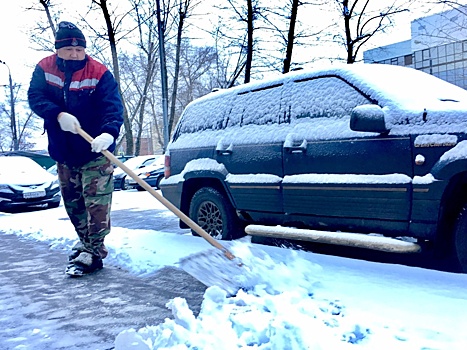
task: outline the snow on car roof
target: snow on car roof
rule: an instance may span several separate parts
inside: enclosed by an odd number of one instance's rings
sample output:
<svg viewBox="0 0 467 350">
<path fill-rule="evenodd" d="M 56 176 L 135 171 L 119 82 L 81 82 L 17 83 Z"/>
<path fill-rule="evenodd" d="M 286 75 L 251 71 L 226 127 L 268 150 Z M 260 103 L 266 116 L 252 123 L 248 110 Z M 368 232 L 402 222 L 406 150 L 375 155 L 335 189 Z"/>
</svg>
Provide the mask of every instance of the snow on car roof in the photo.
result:
<svg viewBox="0 0 467 350">
<path fill-rule="evenodd" d="M 219 143 L 255 143 L 282 142 L 287 135 L 296 134 L 298 138 L 313 140 L 344 138 L 360 138 L 377 133 L 358 132 L 352 131 L 349 126 L 350 113 L 346 109 L 356 97 L 355 90 L 367 98 L 370 104 L 378 104 L 384 111 L 386 118 L 386 124 L 392 135 L 399 135 L 456 132 L 467 129 L 467 91 L 421 71 L 406 67 L 377 64 L 354 64 L 352 65 L 338 65 L 320 69 L 292 72 L 278 77 L 250 83 L 211 93 L 190 103 L 185 110 L 181 118 L 176 133 L 173 141 L 169 144 L 169 149 L 183 148 L 187 143 L 192 147 L 210 147 Z M 324 109 L 333 100 L 344 107 L 334 118 L 325 115 L 321 118 L 313 117 L 313 127 L 306 127 L 309 120 L 301 116 L 308 110 L 319 111 Z M 318 77 L 335 77 L 327 80 L 325 86 L 318 86 L 311 95 L 309 89 Z M 289 114 L 292 119 L 281 122 L 284 114 Z M 247 118 L 256 122 L 244 122 Z M 268 128 L 264 128 L 263 124 L 269 124 Z"/>
<path fill-rule="evenodd" d="M 379 94 L 371 96 L 376 99 L 384 101 L 398 99 L 410 104 L 413 100 L 426 101 L 433 99 L 444 100 L 455 100 L 467 102 L 467 92 L 463 89 L 431 75 L 415 69 L 399 66 L 380 64 L 348 64 L 344 65 L 332 65 L 324 68 L 296 71 L 285 74 L 281 76 L 241 85 L 228 89 L 223 89 L 206 95 L 192 102 L 192 104 L 199 103 L 214 96 L 225 97 L 233 92 L 242 93 L 259 90 L 280 83 L 284 84 L 311 78 L 336 75 L 344 78 L 354 85 L 370 91 L 375 91 Z"/>
</svg>

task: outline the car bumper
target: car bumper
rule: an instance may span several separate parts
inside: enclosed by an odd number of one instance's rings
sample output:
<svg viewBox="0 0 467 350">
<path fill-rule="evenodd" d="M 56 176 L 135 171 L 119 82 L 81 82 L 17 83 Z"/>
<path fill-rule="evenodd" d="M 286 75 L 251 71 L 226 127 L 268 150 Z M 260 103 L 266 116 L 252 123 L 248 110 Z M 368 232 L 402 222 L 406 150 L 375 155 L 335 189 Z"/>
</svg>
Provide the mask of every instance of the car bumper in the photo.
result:
<svg viewBox="0 0 467 350">
<path fill-rule="evenodd" d="M 127 179 L 125 183 L 126 183 L 127 188 L 131 189 L 140 188 L 142 187 L 135 181 L 131 178 L 129 179 Z M 144 181 L 150 185 L 152 187 L 156 187 L 157 185 L 157 180 L 156 178 L 152 178 L 147 180 L 142 180 Z"/>
<path fill-rule="evenodd" d="M 61 196 L 53 196 L 55 197 L 42 199 L 24 201 L 20 200 L 15 200 L 11 201 L 7 200 L 1 200 L 0 203 L 0 209 L 8 209 L 26 207 L 34 207 L 45 206 L 51 204 L 57 204 L 61 201 Z"/>
</svg>

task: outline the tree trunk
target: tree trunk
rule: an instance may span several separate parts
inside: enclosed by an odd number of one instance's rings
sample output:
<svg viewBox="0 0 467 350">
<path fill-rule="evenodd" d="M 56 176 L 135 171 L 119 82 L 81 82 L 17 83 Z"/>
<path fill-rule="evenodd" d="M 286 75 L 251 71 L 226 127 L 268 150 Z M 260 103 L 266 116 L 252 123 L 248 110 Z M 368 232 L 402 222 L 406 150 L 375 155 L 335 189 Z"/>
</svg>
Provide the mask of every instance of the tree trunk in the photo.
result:
<svg viewBox="0 0 467 350">
<path fill-rule="evenodd" d="M 56 30 L 51 16 L 49 8 L 50 4 L 50 1 L 46 0 L 40 0 L 40 4 L 43 6 L 46 13 L 47 19 L 51 29 L 55 38 L 56 35 Z"/>
<path fill-rule="evenodd" d="M 135 151 L 135 155 L 140 155 L 141 147 L 141 139 L 142 135 L 145 112 L 146 103 L 151 82 L 152 84 L 156 61 L 154 53 L 155 52 L 154 47 L 154 43 L 151 42 L 149 45 L 148 54 L 147 69 L 145 83 L 142 93 L 140 106 L 139 111 L 139 118 L 138 125 L 139 127 L 136 139 Z"/>
<path fill-rule="evenodd" d="M 121 87 L 119 68 L 118 57 L 116 46 L 115 34 L 110 15 L 108 9 L 107 4 L 107 0 L 101 0 L 100 2 L 96 2 L 101 8 L 105 19 L 111 52 L 112 56 L 113 68 L 113 73 L 119 87 L 119 91 L 122 99 L 123 105 L 123 115 L 125 131 L 126 131 L 125 135 L 127 143 L 126 148 L 125 154 L 132 155 L 134 146 L 132 128 L 125 102 L 123 100 L 123 95 Z"/>
<path fill-rule="evenodd" d="M 179 7 L 179 20 L 177 32 L 176 52 L 174 73 L 173 90 L 172 88 L 171 105 L 169 119 L 168 130 L 170 135 L 173 128 L 175 118 L 176 100 L 177 98 L 178 82 L 180 67 L 180 57 L 182 36 L 184 23 L 187 14 L 189 3 L 189 1 L 185 1 L 185 6 L 183 9 L 182 0 L 180 0 Z"/>
<path fill-rule="evenodd" d="M 351 11 L 348 7 L 348 0 L 343 0 L 342 2 L 343 8 L 343 12 L 345 31 L 345 35 L 347 54 L 347 63 L 350 64 L 354 63 L 353 56 L 353 43 L 351 35 L 350 22 L 352 16 L 352 12 Z"/>
<path fill-rule="evenodd" d="M 288 35 L 286 54 L 284 61 L 283 69 L 283 73 L 286 73 L 290 71 L 290 69 L 292 58 L 292 54 L 295 36 L 295 28 L 296 22 L 299 3 L 299 0 L 293 0 L 292 3 L 291 13 L 290 20 Z"/>
<path fill-rule="evenodd" d="M 247 53 L 245 69 L 245 76 L 244 83 L 250 83 L 253 54 L 253 32 L 254 28 L 253 24 L 254 20 L 253 6 L 252 1 L 254 0 L 247 0 L 247 4 L 248 8 L 247 12 Z"/>
</svg>

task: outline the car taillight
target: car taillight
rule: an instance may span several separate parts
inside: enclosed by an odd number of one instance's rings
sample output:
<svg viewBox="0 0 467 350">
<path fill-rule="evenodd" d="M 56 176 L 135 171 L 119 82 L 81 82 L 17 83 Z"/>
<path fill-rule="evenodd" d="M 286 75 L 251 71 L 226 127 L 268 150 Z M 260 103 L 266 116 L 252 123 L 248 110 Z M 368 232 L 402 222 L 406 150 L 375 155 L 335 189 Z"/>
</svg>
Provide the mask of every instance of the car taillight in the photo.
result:
<svg viewBox="0 0 467 350">
<path fill-rule="evenodd" d="M 171 174 L 170 161 L 170 155 L 168 154 L 165 155 L 164 166 L 164 176 L 165 178 L 169 178 Z"/>
</svg>

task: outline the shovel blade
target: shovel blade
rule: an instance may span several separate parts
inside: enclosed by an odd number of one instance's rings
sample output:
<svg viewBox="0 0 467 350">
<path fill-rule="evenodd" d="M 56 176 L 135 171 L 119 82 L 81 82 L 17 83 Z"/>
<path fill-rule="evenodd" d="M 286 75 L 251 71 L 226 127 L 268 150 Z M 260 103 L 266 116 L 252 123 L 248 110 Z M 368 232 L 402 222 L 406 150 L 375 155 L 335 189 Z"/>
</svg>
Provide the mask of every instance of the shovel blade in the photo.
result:
<svg viewBox="0 0 467 350">
<path fill-rule="evenodd" d="M 231 296 L 236 295 L 239 289 L 251 289 L 254 285 L 254 279 L 249 268 L 241 263 L 241 259 L 235 258 L 232 260 L 226 257 L 224 253 L 218 249 L 211 249 L 191 255 L 180 260 L 179 265 L 183 270 L 208 287 L 217 286 L 225 290 Z"/>
</svg>

